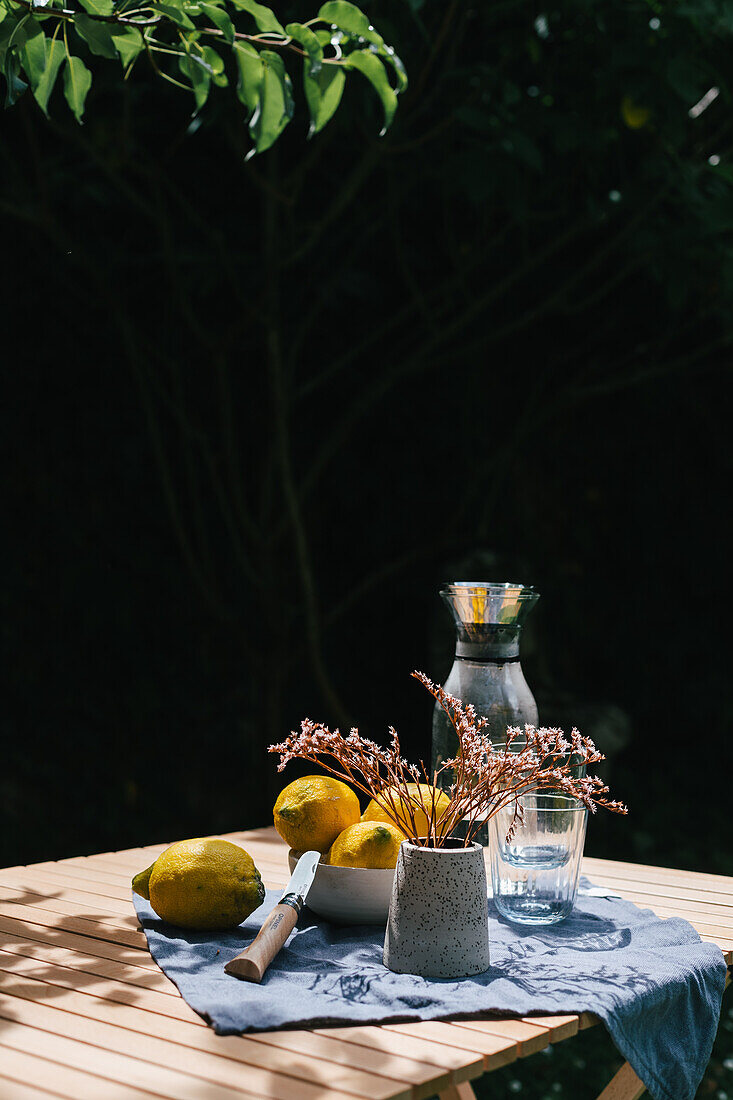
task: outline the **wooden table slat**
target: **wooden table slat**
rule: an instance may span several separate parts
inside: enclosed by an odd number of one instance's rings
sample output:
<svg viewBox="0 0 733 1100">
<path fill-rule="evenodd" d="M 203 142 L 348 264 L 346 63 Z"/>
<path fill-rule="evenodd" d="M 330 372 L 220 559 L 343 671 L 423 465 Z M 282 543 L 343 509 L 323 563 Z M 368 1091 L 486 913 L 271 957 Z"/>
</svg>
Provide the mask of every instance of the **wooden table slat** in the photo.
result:
<svg viewBox="0 0 733 1100">
<path fill-rule="evenodd" d="M 157 968 L 153 970 L 94 956 L 62 947 L 55 947 L 33 941 L 28 941 L 21 937 L 5 932 L 0 937 L 0 951 L 4 954 L 18 955 L 46 965 L 52 964 L 85 974 L 111 979 L 133 985 L 155 990 L 175 999 L 180 999 L 180 993 L 175 985 Z M 84 983 L 84 978 L 78 974 L 74 980 L 78 983 Z"/>
<path fill-rule="evenodd" d="M 705 913 L 698 915 L 692 914 L 694 918 L 694 926 L 698 931 L 721 936 L 725 938 L 733 938 L 733 920 L 728 920 L 723 916 L 715 917 Z M 679 908 L 671 902 L 662 904 L 647 904 L 640 900 L 632 891 L 622 893 L 627 900 L 633 901 L 641 907 L 649 909 L 662 918 L 679 917 L 693 923 L 690 919 L 690 911 Z M 657 899 L 658 902 L 663 899 Z"/>
<path fill-rule="evenodd" d="M 93 879 L 99 882 L 105 882 L 115 885 L 129 886 L 136 869 L 142 869 L 136 861 L 132 868 L 125 866 L 94 864 L 87 858 L 74 857 L 66 860 L 46 862 L 32 865 L 34 872 L 52 876 L 61 874 L 78 880 Z"/>
<path fill-rule="evenodd" d="M 519 1057 L 525 1057 L 549 1046 L 551 1039 L 551 1031 L 549 1027 L 538 1025 L 526 1018 L 524 1019 L 507 1019 L 465 1020 L 451 1021 L 451 1026 L 515 1042 L 517 1046 Z"/>
<path fill-rule="evenodd" d="M 437 1043 L 469 1050 L 482 1054 L 487 1068 L 487 1060 L 498 1054 L 511 1051 L 514 1059 L 519 1056 L 519 1045 L 516 1038 L 493 1033 L 481 1034 L 470 1032 L 465 1028 L 460 1028 L 452 1022 L 434 1021 L 425 1021 L 418 1023 L 390 1024 L 384 1025 L 385 1030 L 401 1034 L 426 1037 Z"/>
<path fill-rule="evenodd" d="M 699 907 L 712 911 L 730 911 L 733 907 L 733 891 L 729 893 L 702 889 L 692 884 L 685 886 L 673 883 L 658 883 L 601 874 L 594 871 L 592 877 L 594 884 L 609 888 L 609 892 L 622 893 L 628 890 L 647 896 L 687 903 L 693 907 Z"/>
<path fill-rule="evenodd" d="M 22 1081 L 13 1080 L 3 1075 L 3 1066 L 0 1064 L 0 1100 L 48 1100 L 49 1093 L 46 1089 L 42 1090 L 35 1086 L 30 1085 Z"/>
<path fill-rule="evenodd" d="M 516 1041 L 507 1039 L 503 1040 L 496 1036 L 474 1036 L 470 1039 L 456 1030 L 445 1032 L 440 1029 L 451 1026 L 438 1021 L 428 1021 L 420 1023 L 393 1025 L 383 1025 L 386 1031 L 410 1037 L 425 1037 L 433 1043 L 482 1055 L 484 1071 L 489 1071 L 511 1063 L 519 1057 L 519 1049 Z"/>
<path fill-rule="evenodd" d="M 652 892 L 647 889 L 634 888 L 627 885 L 614 884 L 613 891 L 632 901 L 640 907 L 653 909 L 657 906 L 664 906 L 672 909 L 681 914 L 686 914 L 686 919 L 707 918 L 724 926 L 729 926 L 733 931 L 733 904 L 688 898 L 670 892 L 665 894 Z M 604 884 L 606 888 L 611 889 L 608 884 Z"/>
<path fill-rule="evenodd" d="M 10 1086 L 6 1094 L 7 1100 L 14 1100 L 14 1085 L 16 1081 L 24 1082 L 42 1091 L 44 1096 L 56 1096 L 66 1100 L 149 1100 L 152 1094 L 119 1082 L 109 1082 L 84 1070 L 78 1070 L 40 1056 L 29 1054 L 19 1049 L 3 1046 L 0 1050 L 0 1078 Z M 198 1100 L 205 1100 L 200 1095 Z"/>
<path fill-rule="evenodd" d="M 714 893 L 733 895 L 733 877 L 679 869 L 660 867 L 609 860 L 603 860 L 592 857 L 585 857 L 583 861 L 583 871 L 591 877 L 595 873 L 601 874 L 606 879 L 623 879 L 630 882 L 645 882 L 661 884 L 678 885 L 684 888 L 688 886 Z"/>
<path fill-rule="evenodd" d="M 0 950 L 0 974 L 6 983 L 6 975 L 24 975 L 51 986 L 77 993 L 87 994 L 120 1004 L 129 1005 L 175 1019 L 185 1020 L 206 1028 L 205 1022 L 190 1007 L 181 996 L 171 996 L 166 993 L 103 976 L 87 973 L 57 965 L 45 960 L 30 959 Z M 61 992 L 52 996 L 58 1001 Z"/>
<path fill-rule="evenodd" d="M 150 865 L 161 851 L 165 850 L 168 845 L 160 844 L 141 849 L 127 849 L 116 852 L 97 853 L 86 856 L 72 856 L 55 862 L 62 866 L 70 863 L 82 866 L 94 866 L 114 868 L 116 866 L 122 866 L 133 869 Z"/>
<path fill-rule="evenodd" d="M 0 881 L 10 885 L 30 885 L 37 889 L 42 885 L 48 888 L 49 894 L 55 888 L 66 887 L 74 890 L 81 891 L 84 884 L 78 879 L 63 873 L 53 874 L 47 871 L 36 874 L 31 867 L 4 872 L 0 877 Z M 87 879 L 87 886 L 85 892 L 90 894 L 90 901 L 96 896 L 114 898 L 125 901 L 130 901 L 131 889 L 131 884 L 113 884 Z"/>
<path fill-rule="evenodd" d="M 181 1087 L 181 1073 L 207 1081 L 207 1093 L 213 1089 L 224 1100 L 228 1089 L 274 1100 L 291 1100 L 295 1086 L 309 1100 L 318 1100 L 326 1092 L 331 1098 L 334 1091 L 360 1098 L 410 1096 L 410 1089 L 401 1082 L 385 1080 L 373 1073 L 365 1073 L 309 1058 L 301 1059 L 291 1054 L 281 1062 L 287 1069 L 277 1072 L 271 1058 L 262 1065 L 242 1062 L 201 1048 L 198 1044 L 185 1046 L 92 1018 L 86 1018 L 45 1003 L 26 1004 L 0 992 L 0 1020 L 14 1022 L 0 1027 L 0 1044 L 14 1045 L 18 1024 L 43 1033 L 33 1040 L 21 1032 L 23 1050 L 49 1057 L 55 1048 L 62 1063 L 76 1068 L 88 1067 L 90 1072 L 115 1072 L 115 1078 L 175 1100 Z M 58 1049 L 52 1044 L 59 1036 L 75 1044 Z M 94 1050 L 78 1051 L 78 1043 L 88 1044 Z M 348 1087 L 342 1093 L 342 1077 Z"/>
<path fill-rule="evenodd" d="M 395 1050 L 402 1054 L 451 1072 L 454 1081 L 470 1080 L 484 1072 L 483 1054 L 470 1059 L 466 1051 L 432 1042 L 428 1038 L 411 1035 L 385 1033 L 384 1028 L 374 1025 L 316 1029 L 312 1033 L 327 1036 L 335 1036 L 351 1043 L 378 1050 Z"/>
<path fill-rule="evenodd" d="M 440 1072 L 434 1065 L 395 1052 L 376 1049 L 372 1046 L 369 1050 L 347 1042 L 337 1035 L 326 1035 L 307 1030 L 255 1033 L 246 1037 L 251 1041 L 273 1046 L 308 1057 L 314 1057 L 340 1065 L 368 1071 L 400 1080 L 405 1085 L 412 1084 L 416 1100 L 434 1095 L 451 1082 L 452 1074 L 447 1071 Z"/>
<path fill-rule="evenodd" d="M 135 931 L 139 930 L 140 924 L 134 911 L 127 903 L 127 912 L 120 913 L 89 905 L 86 901 L 75 900 L 67 895 L 66 897 L 21 891 L 16 888 L 10 888 L 0 885 L 0 902 L 25 905 L 33 909 L 39 909 L 63 915 L 80 917 L 116 927 L 125 928 Z"/>
<path fill-rule="evenodd" d="M 369 1074 L 357 1069 L 344 1069 L 339 1073 L 336 1067 L 319 1058 L 302 1057 L 296 1052 L 268 1048 L 246 1036 L 217 1036 L 185 1005 L 192 1017 L 190 1021 L 174 1020 L 134 1007 L 125 1007 L 98 999 L 93 994 L 69 993 L 48 1002 L 39 982 L 32 983 L 32 979 L 23 986 L 4 983 L 0 997 L 0 1016 L 9 1014 L 11 1019 L 33 1020 L 36 1025 L 66 1035 L 92 1035 L 102 1048 L 149 1049 L 154 1048 L 158 1057 L 158 1044 L 170 1045 L 172 1058 L 185 1059 L 188 1050 L 236 1062 L 247 1079 L 259 1081 L 258 1088 L 267 1089 L 263 1096 L 283 1096 L 285 1100 L 292 1100 L 295 1077 L 298 1081 L 299 1095 L 311 1097 L 311 1090 L 303 1085 L 302 1081 L 316 1082 L 319 1094 L 327 1086 L 361 1097 L 393 1097 L 405 1091 L 404 1082 L 392 1080 L 378 1073 Z M 5 1031 L 0 1026 L 0 1042 Z"/>
<path fill-rule="evenodd" d="M 146 949 L 146 940 L 143 932 L 114 927 L 88 917 L 78 917 L 56 914 L 49 911 L 19 904 L 0 901 L 0 917 L 6 917 L 60 931 L 78 934 L 140 949 Z"/>
<path fill-rule="evenodd" d="M 209 1077 L 203 1078 L 192 1070 L 192 1064 L 201 1071 L 201 1062 L 194 1059 L 180 1058 L 185 1071 L 139 1059 L 135 1053 L 120 1054 L 117 1050 L 95 1046 L 99 1036 L 96 1029 L 89 1028 L 84 1039 L 71 1038 L 65 1032 L 73 1029 L 73 1017 L 69 1016 L 64 1025 L 64 1034 L 29 1026 L 3 1027 L 0 1031 L 0 1047 L 24 1052 L 52 1061 L 58 1065 L 111 1081 L 115 1087 L 115 1098 L 118 1088 L 131 1086 L 137 1090 L 170 1100 L 232 1100 L 232 1095 L 271 1100 L 292 1100 L 294 1080 L 278 1077 L 266 1070 L 260 1074 L 251 1070 L 244 1074 L 236 1086 L 229 1081 L 225 1086 Z M 298 1081 L 298 1087 L 307 1094 L 308 1100 L 333 1100 L 333 1092 L 327 1084 L 315 1085 Z M 354 1094 L 338 1093 L 340 1100 L 353 1100 Z M 95 1100 L 105 1095 L 98 1080 Z M 119 1035 L 124 1038 L 124 1031 L 119 1028 Z M 140 1040 L 140 1047 L 144 1050 L 145 1044 Z M 400 1100 L 409 1100 L 409 1096 L 403 1096 Z"/>
<path fill-rule="evenodd" d="M 136 916 L 130 905 L 130 894 L 124 899 L 114 899 L 107 896 L 95 895 L 86 890 L 82 891 L 75 888 L 65 887 L 55 887 L 46 883 L 32 882 L 13 882 L 0 876 L 0 899 L 21 902 L 25 899 L 33 899 L 30 904 L 37 904 L 36 899 L 70 901 L 74 903 L 78 914 L 83 913 L 98 914 L 102 913 L 120 916 Z"/>
<path fill-rule="evenodd" d="M 70 931 L 59 925 L 45 925 L 13 917 L 5 917 L 0 914 L 0 946 L 2 942 L 2 933 L 7 932 L 16 936 L 21 936 L 32 942 L 66 947 L 92 956 L 130 963 L 148 970 L 158 970 L 157 965 L 141 946 L 134 947 L 111 940 L 103 940 L 83 932 Z"/>
<path fill-rule="evenodd" d="M 554 1043 L 571 1037 L 579 1031 L 579 1017 L 575 1015 L 555 1016 L 532 1015 L 524 1018 L 526 1022 L 540 1024 L 548 1028 L 550 1032 L 550 1042 Z"/>
</svg>

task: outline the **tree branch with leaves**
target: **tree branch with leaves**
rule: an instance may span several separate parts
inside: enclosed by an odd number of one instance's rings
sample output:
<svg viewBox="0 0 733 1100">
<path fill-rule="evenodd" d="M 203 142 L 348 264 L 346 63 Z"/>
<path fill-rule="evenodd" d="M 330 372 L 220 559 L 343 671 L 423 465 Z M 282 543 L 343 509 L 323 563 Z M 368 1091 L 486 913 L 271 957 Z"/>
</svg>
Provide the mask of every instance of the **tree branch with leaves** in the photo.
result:
<svg viewBox="0 0 733 1100">
<path fill-rule="evenodd" d="M 67 7 L 63 0 L 0 0 L 0 64 L 6 83 L 6 106 L 14 104 L 29 88 L 41 109 L 46 115 L 61 70 L 65 101 L 80 123 L 94 76 L 86 61 L 96 67 L 100 59 L 119 62 L 127 79 L 140 59 L 145 57 L 157 76 L 193 94 L 195 115 L 202 110 L 213 88 L 235 87 L 237 97 L 245 109 L 252 145 L 250 156 L 270 148 L 294 116 L 293 84 L 284 58 L 299 62 L 310 119 L 310 136 L 320 131 L 338 110 L 348 73 L 358 72 L 373 86 L 384 111 L 384 134 L 394 118 L 398 96 L 407 86 L 407 75 L 399 58 L 358 7 L 344 0 L 328 0 L 309 21 L 281 24 L 274 12 L 255 0 L 151 0 L 79 0 L 79 7 Z"/>
</svg>

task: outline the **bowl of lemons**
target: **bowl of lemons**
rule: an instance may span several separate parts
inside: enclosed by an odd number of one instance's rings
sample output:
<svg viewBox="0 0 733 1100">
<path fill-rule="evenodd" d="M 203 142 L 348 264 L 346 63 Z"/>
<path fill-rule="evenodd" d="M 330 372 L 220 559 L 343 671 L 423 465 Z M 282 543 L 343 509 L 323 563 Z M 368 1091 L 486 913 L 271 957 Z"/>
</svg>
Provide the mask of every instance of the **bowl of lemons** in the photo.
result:
<svg viewBox="0 0 733 1100">
<path fill-rule="evenodd" d="M 327 858 L 323 855 L 307 897 L 307 906 L 318 916 L 337 924 L 386 924 L 389 909 L 394 873 L 394 866 L 384 868 L 376 867 L 343 866 L 323 861 Z M 290 849 L 288 855 L 291 872 L 294 868 L 301 852 Z M 397 850 L 403 838 L 401 834 L 396 838 L 390 837 L 388 843 L 394 843 Z M 388 833 L 397 832 L 393 825 L 383 827 Z"/>
<path fill-rule="evenodd" d="M 363 815 L 355 792 L 343 782 L 327 776 L 306 776 L 291 783 L 280 793 L 274 807 L 275 828 L 290 847 L 288 856 L 291 873 L 303 851 L 316 850 L 323 853 L 307 898 L 307 906 L 318 916 L 339 924 L 386 924 L 390 904 L 395 866 L 404 834 L 388 817 L 375 801 L 371 799 Z"/>
</svg>

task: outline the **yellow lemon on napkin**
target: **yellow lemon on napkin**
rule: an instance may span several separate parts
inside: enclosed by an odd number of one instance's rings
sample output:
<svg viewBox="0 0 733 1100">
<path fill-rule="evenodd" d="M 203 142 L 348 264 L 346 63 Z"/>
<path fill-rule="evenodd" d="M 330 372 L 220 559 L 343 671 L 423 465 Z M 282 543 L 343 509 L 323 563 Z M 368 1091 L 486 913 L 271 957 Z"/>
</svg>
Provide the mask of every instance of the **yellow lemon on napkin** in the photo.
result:
<svg viewBox="0 0 733 1100">
<path fill-rule="evenodd" d="M 449 804 L 449 798 L 445 793 L 427 784 L 408 783 L 406 789 L 411 800 L 408 804 L 401 796 L 398 788 L 390 788 L 380 796 L 382 802 L 389 804 L 389 797 L 393 800 L 397 809 L 406 822 L 410 822 L 410 813 L 414 816 L 417 836 L 426 836 L 428 832 L 428 817 L 431 809 L 433 796 L 435 800 L 435 812 L 434 819 L 436 823 Z M 362 816 L 362 821 L 390 822 L 391 819 L 381 805 L 372 798 Z M 419 807 L 420 800 L 425 805 L 427 813 Z"/>
<path fill-rule="evenodd" d="M 360 806 L 356 793 L 344 783 L 332 777 L 313 775 L 294 780 L 282 790 L 276 801 L 273 812 L 275 828 L 290 847 L 297 851 L 314 850 L 326 852 L 340 833 L 349 826 L 360 820 Z"/>
<path fill-rule="evenodd" d="M 328 855 L 328 863 L 334 866 L 372 868 L 393 868 L 396 864 L 399 849 L 404 837 L 400 830 L 390 823 L 370 822 L 360 821 L 344 830 L 335 840 Z"/>
<path fill-rule="evenodd" d="M 176 926 L 203 931 L 236 927 L 264 901 L 265 890 L 261 877 L 250 855 L 238 845 L 218 838 L 197 838 L 176 843 L 161 853 L 151 866 L 134 877 L 132 881 L 133 891 L 149 901 L 155 912 L 164 920 Z"/>
</svg>

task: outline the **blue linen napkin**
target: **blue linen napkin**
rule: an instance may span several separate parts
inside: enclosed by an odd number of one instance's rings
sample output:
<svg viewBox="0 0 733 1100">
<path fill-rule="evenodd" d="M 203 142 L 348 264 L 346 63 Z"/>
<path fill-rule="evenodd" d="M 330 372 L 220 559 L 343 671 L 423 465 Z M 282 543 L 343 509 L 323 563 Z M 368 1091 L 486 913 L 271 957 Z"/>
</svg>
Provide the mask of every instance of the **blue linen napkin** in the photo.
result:
<svg viewBox="0 0 733 1100">
<path fill-rule="evenodd" d="M 726 967 L 720 948 L 702 941 L 689 922 L 676 918 L 663 920 L 627 901 L 580 897 L 569 919 L 555 926 L 523 928 L 501 919 L 489 899 L 491 967 L 482 975 L 458 980 L 430 979 L 392 973 L 382 963 L 384 931 L 380 926 L 337 927 L 304 910 L 294 931 L 258 986 L 224 973 L 224 964 L 241 951 L 258 930 L 281 894 L 268 890 L 264 904 L 233 932 L 190 933 L 165 924 L 142 898 L 132 896 L 153 957 L 189 1003 L 220 1035 L 290 1027 L 377 1023 L 477 1016 L 492 1013 L 524 1015 L 593 1012 L 603 1020 L 618 1050 L 641 1078 L 654 1100 L 692 1100 L 709 1060 L 720 1014 Z"/>
</svg>

